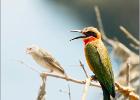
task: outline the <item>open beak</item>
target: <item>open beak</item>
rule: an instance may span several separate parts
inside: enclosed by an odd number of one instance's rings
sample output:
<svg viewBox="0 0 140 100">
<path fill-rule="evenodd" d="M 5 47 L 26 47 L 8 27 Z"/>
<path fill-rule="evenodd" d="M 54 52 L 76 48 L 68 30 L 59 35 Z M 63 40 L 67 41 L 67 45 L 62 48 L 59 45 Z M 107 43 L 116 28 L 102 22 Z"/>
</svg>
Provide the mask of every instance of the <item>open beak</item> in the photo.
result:
<svg viewBox="0 0 140 100">
<path fill-rule="evenodd" d="M 74 38 L 69 41 L 71 41 L 76 39 L 85 38 L 88 36 L 84 35 L 83 36 L 79 36 Z M 73 30 L 69 32 L 77 32 L 82 33 L 82 31 L 80 30 Z"/>
<path fill-rule="evenodd" d="M 72 30 L 69 32 L 77 32 L 82 33 L 82 31 L 80 30 Z"/>
</svg>

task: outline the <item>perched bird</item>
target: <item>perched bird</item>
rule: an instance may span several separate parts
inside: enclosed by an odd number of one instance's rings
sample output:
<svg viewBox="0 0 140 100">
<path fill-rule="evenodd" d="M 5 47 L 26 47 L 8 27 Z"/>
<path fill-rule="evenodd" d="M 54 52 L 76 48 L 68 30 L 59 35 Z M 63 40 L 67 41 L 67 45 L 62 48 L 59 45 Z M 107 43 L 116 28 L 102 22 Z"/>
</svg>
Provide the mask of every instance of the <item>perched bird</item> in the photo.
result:
<svg viewBox="0 0 140 100">
<path fill-rule="evenodd" d="M 112 65 L 110 60 L 107 48 L 106 48 L 101 39 L 101 33 L 96 29 L 98 28 L 91 27 L 87 27 L 82 30 L 74 30 L 71 32 L 79 32 L 83 34 L 83 36 L 80 36 L 72 39 L 70 40 L 74 40 L 77 39 L 82 38 L 84 43 L 84 48 L 86 60 L 91 70 L 95 75 L 95 76 L 99 82 L 101 86 L 102 87 L 104 100 L 111 100 L 110 95 L 114 98 L 115 98 L 115 90 L 114 81 L 114 77 L 112 69 Z"/>
<path fill-rule="evenodd" d="M 66 74 L 64 70 L 56 59 L 44 49 L 39 47 L 40 46 L 34 45 L 29 46 L 31 47 L 26 48 L 26 53 L 30 54 L 35 61 L 41 66 L 43 66 L 45 68 L 49 69 L 51 73 L 52 72 L 56 72 L 58 74 L 67 76 L 66 75 Z"/>
</svg>

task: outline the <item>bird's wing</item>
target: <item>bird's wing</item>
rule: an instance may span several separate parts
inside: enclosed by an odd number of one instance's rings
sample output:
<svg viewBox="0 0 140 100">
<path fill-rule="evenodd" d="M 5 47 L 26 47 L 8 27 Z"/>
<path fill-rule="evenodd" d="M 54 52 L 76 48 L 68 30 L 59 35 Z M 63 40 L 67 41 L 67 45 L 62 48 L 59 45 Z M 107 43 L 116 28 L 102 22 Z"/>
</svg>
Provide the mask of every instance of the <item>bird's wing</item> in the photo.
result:
<svg viewBox="0 0 140 100">
<path fill-rule="evenodd" d="M 44 59 L 46 59 L 50 65 L 51 65 L 62 71 L 64 71 L 64 70 L 61 66 L 59 62 L 53 57 L 52 56 L 52 55 L 47 52 L 45 51 L 47 50 L 45 50 L 41 48 L 40 47 L 40 51 L 43 55 Z"/>
<path fill-rule="evenodd" d="M 100 59 L 101 65 L 102 63 L 103 68 L 106 68 L 104 69 L 107 73 L 106 72 L 106 77 L 108 77 L 108 79 L 102 81 L 105 82 L 106 82 L 107 85 L 105 87 L 113 97 L 115 95 L 114 80 L 114 75 L 112 70 L 112 66 L 108 52 L 107 48 L 104 46 L 103 45 L 104 50 L 101 48 L 97 48 L 97 52 Z"/>
<path fill-rule="evenodd" d="M 85 49 L 86 51 L 86 57 L 89 59 L 87 59 L 90 63 L 94 70 L 94 72 L 99 82 L 104 85 L 104 87 L 108 90 L 110 94 L 113 94 L 114 88 L 113 90 L 114 86 L 114 76 L 112 70 L 112 68 L 110 60 L 107 49 L 106 49 L 104 45 L 100 47 L 97 48 L 95 45 L 89 44 L 88 44 Z"/>
</svg>

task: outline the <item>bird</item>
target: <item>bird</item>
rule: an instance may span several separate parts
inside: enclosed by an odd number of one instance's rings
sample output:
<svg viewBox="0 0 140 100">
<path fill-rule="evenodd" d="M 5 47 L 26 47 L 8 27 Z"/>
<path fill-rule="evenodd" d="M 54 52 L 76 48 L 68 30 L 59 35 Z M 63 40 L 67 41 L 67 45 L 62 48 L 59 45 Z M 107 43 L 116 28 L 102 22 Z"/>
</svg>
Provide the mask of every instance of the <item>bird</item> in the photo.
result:
<svg viewBox="0 0 140 100">
<path fill-rule="evenodd" d="M 39 47 L 38 45 L 33 45 L 35 44 L 31 45 L 30 46 L 26 48 L 26 53 L 32 56 L 32 57 L 35 61 L 36 63 L 45 68 L 51 71 L 50 72 L 50 73 L 54 72 L 60 75 L 62 75 L 66 77 L 67 77 L 66 73 L 63 68 L 60 64 L 51 54 L 47 52 L 48 51 L 44 49 Z"/>
<path fill-rule="evenodd" d="M 90 27 L 86 27 L 81 30 L 73 30 L 70 32 L 77 32 L 82 33 L 82 36 L 79 36 L 72 39 L 70 41 L 77 39 L 81 39 L 82 38 L 84 45 L 84 49 L 86 61 L 90 69 L 94 74 L 94 78 L 96 78 L 99 82 L 101 86 L 103 93 L 103 100 L 111 100 L 111 95 L 114 99 L 115 97 L 115 89 L 114 80 L 114 76 L 112 68 L 112 66 L 108 51 L 101 38 L 101 34 L 98 30 L 98 29 L 92 26 Z"/>
</svg>

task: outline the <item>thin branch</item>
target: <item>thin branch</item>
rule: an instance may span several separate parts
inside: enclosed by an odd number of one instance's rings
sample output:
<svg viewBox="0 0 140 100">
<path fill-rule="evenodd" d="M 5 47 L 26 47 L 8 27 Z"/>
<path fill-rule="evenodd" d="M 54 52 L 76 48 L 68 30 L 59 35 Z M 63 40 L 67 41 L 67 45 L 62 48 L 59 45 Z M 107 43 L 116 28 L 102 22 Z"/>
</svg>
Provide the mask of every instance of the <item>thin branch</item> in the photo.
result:
<svg viewBox="0 0 140 100">
<path fill-rule="evenodd" d="M 22 64 L 26 67 L 39 74 L 42 73 L 40 72 L 36 69 L 32 67 L 23 61 L 21 60 L 16 60 L 18 63 Z"/>
<path fill-rule="evenodd" d="M 130 86 L 130 65 L 131 64 L 127 63 L 127 70 L 126 81 L 129 88 Z"/>
<path fill-rule="evenodd" d="M 71 100 L 71 93 L 70 84 L 68 83 L 67 87 L 68 85 L 68 91 L 66 90 L 59 89 L 61 90 L 59 90 L 60 92 L 68 94 L 69 98 L 69 100 Z"/>
<path fill-rule="evenodd" d="M 96 15 L 97 20 L 99 29 L 101 33 L 102 33 L 104 38 L 106 38 L 106 36 L 104 30 L 102 21 L 100 11 L 98 7 L 99 6 L 94 6 L 94 8 Z"/>
<path fill-rule="evenodd" d="M 83 91 L 82 100 L 86 100 L 87 95 L 90 83 L 91 83 L 92 79 L 91 77 L 90 77 L 86 79 L 86 83 Z"/>
<path fill-rule="evenodd" d="M 69 83 L 68 85 L 68 90 L 69 100 L 71 100 L 71 91 Z"/>
<path fill-rule="evenodd" d="M 134 89 L 129 87 L 125 87 L 119 84 L 120 83 L 115 83 L 116 88 L 117 86 L 117 91 L 124 95 L 125 96 L 130 98 L 130 100 L 139 100 L 140 99 L 138 95 L 135 93 L 134 94 Z"/>
<path fill-rule="evenodd" d="M 140 48 L 132 43 L 128 44 L 133 48 L 137 50 L 139 50 Z"/>
<path fill-rule="evenodd" d="M 132 35 L 127 29 L 122 26 L 120 26 L 120 30 L 130 39 L 137 45 L 140 46 L 140 41 L 138 40 L 133 36 Z"/>
<path fill-rule="evenodd" d="M 98 7 L 99 6 L 94 6 L 94 8 L 95 12 L 98 25 L 99 29 L 102 34 L 102 36 L 103 40 L 113 47 L 115 46 L 115 42 L 107 37 L 104 31 L 103 25 L 101 17 L 100 11 Z"/>
<path fill-rule="evenodd" d="M 84 66 L 80 60 L 79 59 L 80 65 L 82 68 L 87 78 L 88 78 L 88 75 L 84 67 Z"/>
</svg>

